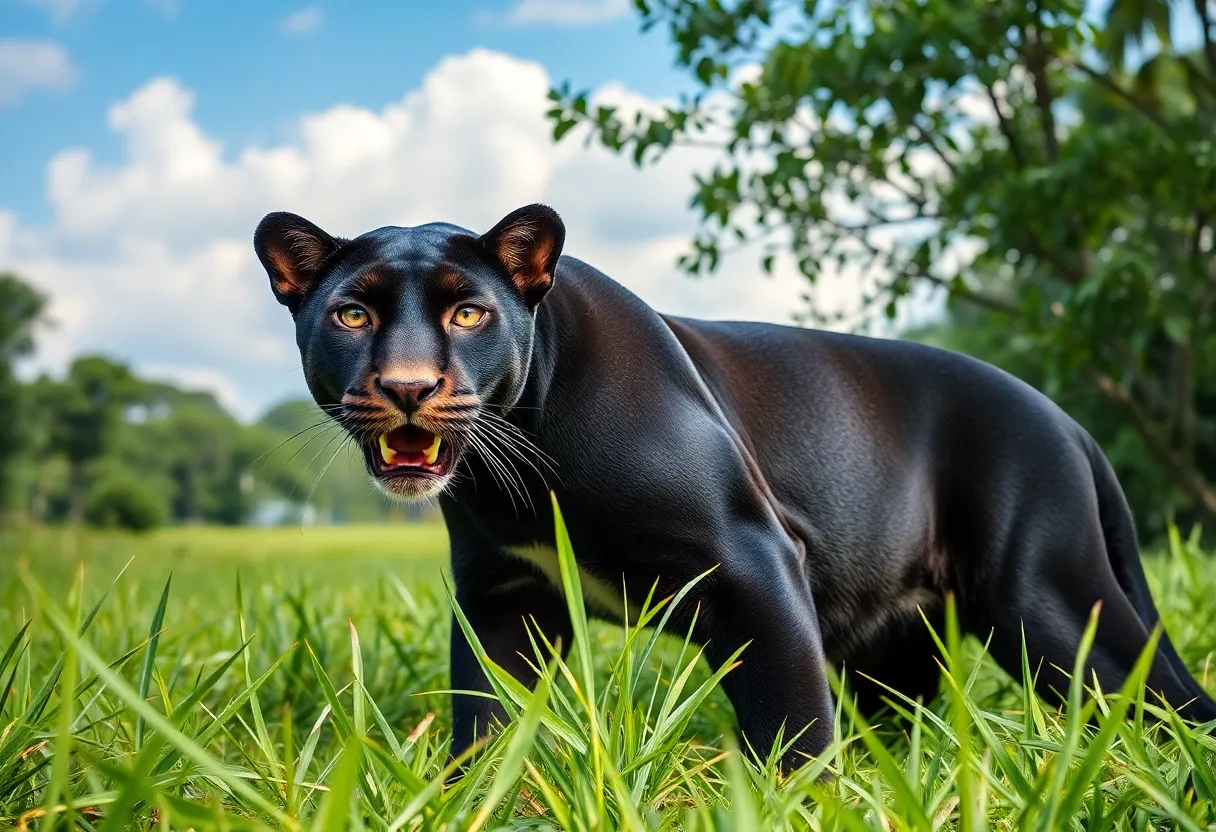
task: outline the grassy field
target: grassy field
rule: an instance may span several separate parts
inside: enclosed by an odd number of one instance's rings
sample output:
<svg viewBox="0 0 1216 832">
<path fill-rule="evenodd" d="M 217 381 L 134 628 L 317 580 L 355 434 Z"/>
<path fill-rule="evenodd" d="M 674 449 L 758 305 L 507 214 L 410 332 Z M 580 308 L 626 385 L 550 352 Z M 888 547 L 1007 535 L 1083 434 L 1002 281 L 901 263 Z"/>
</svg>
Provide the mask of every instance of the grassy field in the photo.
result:
<svg viewBox="0 0 1216 832">
<path fill-rule="evenodd" d="M 575 648 L 564 664 L 537 645 L 546 679 L 533 694 L 495 672 L 500 696 L 518 719 L 456 774 L 447 762 L 447 641 L 451 607 L 440 577 L 447 543 L 441 526 L 401 526 L 272 530 L 173 529 L 144 536 L 42 529 L 0 537 L 0 828 L 294 829 L 915 829 L 1216 829 L 1216 740 L 1161 710 L 1134 685 L 1084 700 L 1078 683 L 1067 708 L 1046 707 L 983 657 L 982 646 L 947 632 L 943 695 L 925 706 L 896 700 L 896 714 L 869 728 L 839 699 L 839 742 L 820 759 L 788 779 L 734 751 L 729 707 L 715 683 L 728 668 L 706 668 L 692 644 L 576 619 Z M 1201 676 L 1216 650 L 1216 563 L 1192 541 L 1177 540 L 1149 560 L 1150 577 L 1176 644 Z M 652 625 L 680 600 L 651 605 Z"/>
</svg>

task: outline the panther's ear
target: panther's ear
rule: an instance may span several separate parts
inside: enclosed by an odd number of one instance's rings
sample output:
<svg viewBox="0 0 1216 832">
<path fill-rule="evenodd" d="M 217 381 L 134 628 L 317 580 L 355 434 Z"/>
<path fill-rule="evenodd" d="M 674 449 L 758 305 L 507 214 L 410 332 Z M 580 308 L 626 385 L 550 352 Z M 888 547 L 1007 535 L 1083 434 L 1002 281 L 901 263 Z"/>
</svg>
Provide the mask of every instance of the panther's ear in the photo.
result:
<svg viewBox="0 0 1216 832">
<path fill-rule="evenodd" d="M 289 308 L 294 316 L 314 281 L 323 262 L 347 241 L 330 235 L 309 221 L 297 215 L 285 212 L 275 212 L 263 217 L 254 235 L 254 246 L 257 255 L 270 277 L 271 286 L 277 300 Z"/>
<path fill-rule="evenodd" d="M 563 222 L 554 210 L 544 205 L 534 204 L 516 210 L 506 216 L 492 229 L 479 239 L 480 243 L 500 262 L 510 276 L 512 281 L 531 309 L 535 307 L 552 285 L 554 272 L 564 243 L 565 231 Z"/>
</svg>

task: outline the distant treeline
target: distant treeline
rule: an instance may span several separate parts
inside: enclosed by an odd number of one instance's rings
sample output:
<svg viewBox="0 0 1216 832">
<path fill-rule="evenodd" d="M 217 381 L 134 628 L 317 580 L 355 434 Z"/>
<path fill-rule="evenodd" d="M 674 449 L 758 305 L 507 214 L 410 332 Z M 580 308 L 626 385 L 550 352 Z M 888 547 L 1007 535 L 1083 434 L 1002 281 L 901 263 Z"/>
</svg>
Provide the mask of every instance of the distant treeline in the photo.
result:
<svg viewBox="0 0 1216 832">
<path fill-rule="evenodd" d="M 220 524 L 372 521 L 404 515 L 372 490 L 361 463 L 346 450 L 334 457 L 338 444 L 337 429 L 310 400 L 290 401 L 276 406 L 254 424 L 242 424 L 210 394 L 140 378 L 126 365 L 102 356 L 82 356 L 73 361 L 64 378 L 42 376 L 26 384 L 14 375 L 12 362 L 32 349 L 35 324 L 41 313 L 44 298 L 11 274 L 0 276 L 0 522 L 75 523 L 145 529 L 168 523 L 209 523 Z"/>
<path fill-rule="evenodd" d="M 12 361 L 32 350 L 34 324 L 40 317 L 43 298 L 12 275 L 0 275 L 0 522 L 75 523 L 143 529 L 169 523 L 257 524 L 370 521 L 407 516 L 406 508 L 391 505 L 370 486 L 362 461 L 347 449 L 334 456 L 339 440 L 337 429 L 310 400 L 289 401 L 274 407 L 254 424 L 241 424 L 210 393 L 185 390 L 164 382 L 141 379 L 123 364 L 101 356 L 77 357 L 62 379 L 43 376 L 25 384 L 13 374 Z M 1171 475 L 1151 454 L 1133 420 L 1093 389 L 1075 388 L 1051 391 L 1059 403 L 1094 435 L 1113 462 L 1145 539 L 1159 538 L 1172 515 L 1184 529 L 1201 517 Z M 955 308 L 948 319 L 907 336 L 967 353 L 999 365 L 1041 389 L 1051 389 L 1042 361 L 1010 339 L 1008 329 L 992 314 Z M 1196 462 L 1207 477 L 1216 482 L 1216 457 L 1197 452 Z M 1216 394 L 1196 396 L 1205 420 L 1216 412 Z M 1210 391 L 1215 380 L 1203 374 L 1199 390 Z"/>
</svg>

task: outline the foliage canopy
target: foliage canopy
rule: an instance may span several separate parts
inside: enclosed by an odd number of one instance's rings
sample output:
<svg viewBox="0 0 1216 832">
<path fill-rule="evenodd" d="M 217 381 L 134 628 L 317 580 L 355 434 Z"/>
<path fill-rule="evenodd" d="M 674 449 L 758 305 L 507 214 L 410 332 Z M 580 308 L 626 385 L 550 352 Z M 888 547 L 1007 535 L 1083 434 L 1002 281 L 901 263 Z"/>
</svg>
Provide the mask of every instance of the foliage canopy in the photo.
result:
<svg viewBox="0 0 1216 832">
<path fill-rule="evenodd" d="M 1103 19 L 1088 18 L 1083 0 L 875 0 L 871 2 L 752 0 L 635 0 L 645 28 L 666 26 L 679 64 L 694 78 L 698 93 L 656 112 L 626 114 L 563 88 L 553 91 L 552 118 L 557 139 L 581 125 L 593 139 L 646 165 L 679 144 L 715 145 L 721 152 L 714 167 L 696 176 L 691 202 L 702 224 L 682 265 L 693 274 L 713 271 L 726 249 L 755 242 L 766 271 L 787 260 L 812 282 L 833 271 L 854 276 L 863 288 L 860 312 L 895 314 L 900 302 L 926 287 L 946 292 L 951 309 L 976 308 L 1018 354 L 1033 356 L 1043 386 L 1054 395 L 1093 391 L 1121 413 L 1185 503 L 1206 519 L 1216 519 L 1216 263 L 1212 257 L 1216 193 L 1216 53 L 1212 5 L 1206 1 L 1114 0 Z M 1168 35 L 1178 15 L 1190 15 L 1202 41 L 1194 52 L 1175 47 Z"/>
</svg>

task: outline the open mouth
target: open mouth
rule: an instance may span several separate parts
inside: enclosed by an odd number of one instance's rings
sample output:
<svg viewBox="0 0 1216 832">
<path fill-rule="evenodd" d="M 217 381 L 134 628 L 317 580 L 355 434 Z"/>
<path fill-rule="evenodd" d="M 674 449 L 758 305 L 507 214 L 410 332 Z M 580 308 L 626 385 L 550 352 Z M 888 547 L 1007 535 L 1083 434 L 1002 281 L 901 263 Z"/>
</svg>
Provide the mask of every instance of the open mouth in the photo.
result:
<svg viewBox="0 0 1216 832">
<path fill-rule="evenodd" d="M 438 435 L 416 425 L 407 425 L 380 436 L 375 445 L 367 449 L 373 473 L 382 478 L 401 477 L 442 477 L 448 473 L 455 458 L 453 445 Z"/>
</svg>

